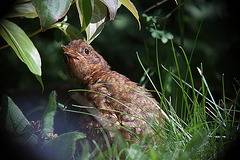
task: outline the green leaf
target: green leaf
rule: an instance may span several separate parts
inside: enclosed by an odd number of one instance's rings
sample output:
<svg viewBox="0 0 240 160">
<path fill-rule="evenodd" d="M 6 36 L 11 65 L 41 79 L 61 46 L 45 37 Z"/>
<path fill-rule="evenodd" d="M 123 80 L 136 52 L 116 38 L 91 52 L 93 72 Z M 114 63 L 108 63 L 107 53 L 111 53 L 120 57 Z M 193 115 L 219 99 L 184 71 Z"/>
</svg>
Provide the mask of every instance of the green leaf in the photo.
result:
<svg viewBox="0 0 240 160">
<path fill-rule="evenodd" d="M 94 0 L 94 4 L 92 16 L 91 20 L 85 31 L 86 31 L 87 39 L 88 44 L 89 44 L 100 34 L 104 27 L 105 21 L 107 14 L 107 9 L 105 5 L 101 2 L 98 0 Z"/>
<path fill-rule="evenodd" d="M 49 102 L 44 112 L 42 117 L 42 121 L 43 129 L 42 128 L 43 134 L 42 132 L 42 137 L 46 137 L 47 138 L 49 134 L 53 132 L 54 118 L 56 111 L 57 107 L 56 102 L 56 91 L 52 91 L 49 98 Z"/>
<path fill-rule="evenodd" d="M 72 2 L 72 0 L 32 0 L 32 2 L 35 7 L 40 20 L 41 27 L 43 31 L 47 30 L 48 28 L 60 19 L 65 16 L 69 9 Z"/>
<path fill-rule="evenodd" d="M 196 159 L 193 157 L 196 157 L 198 151 L 203 149 L 200 148 L 206 143 L 208 137 L 207 133 L 208 134 L 207 130 L 203 128 L 202 128 L 198 130 L 197 129 L 193 136 L 191 140 L 187 143 L 186 147 L 183 153 L 180 157 L 180 159 L 189 159 L 191 158 Z"/>
<path fill-rule="evenodd" d="M 64 32 L 64 33 L 69 39 L 71 41 L 75 39 L 84 39 L 84 37 L 81 33 L 80 30 L 79 30 L 74 26 L 70 24 L 63 21 L 64 22 L 59 22 L 54 24 L 52 27 L 53 28 L 57 28 Z"/>
<path fill-rule="evenodd" d="M 85 135 L 79 132 L 69 132 L 64 134 L 63 134 L 53 139 L 44 145 L 43 148 L 44 152 L 47 152 L 48 156 L 49 154 L 49 159 L 53 158 L 61 160 L 71 160 L 75 152 L 76 148 L 75 144 L 77 140 L 87 137 Z"/>
<path fill-rule="evenodd" d="M 35 75 L 36 79 L 38 80 L 41 85 L 42 89 L 42 94 L 44 90 L 44 85 L 41 78 L 41 75 Z"/>
<path fill-rule="evenodd" d="M 2 98 L 2 103 L 0 115 L 0 122 L 1 126 L 5 129 L 11 134 L 13 139 L 15 139 L 18 143 L 22 144 L 35 145 L 38 143 L 38 139 L 36 135 L 34 133 L 34 129 L 33 127 L 25 117 L 21 111 L 12 100 L 10 97 L 4 96 Z"/>
<path fill-rule="evenodd" d="M 108 8 L 109 12 L 110 20 L 114 20 L 115 17 L 118 9 L 118 0 L 99 0 L 102 1 Z"/>
<path fill-rule="evenodd" d="M 141 24 L 140 24 L 138 12 L 133 3 L 129 0 L 118 0 L 134 15 L 134 16 L 138 22 L 139 26 L 139 31 L 141 28 Z"/>
<path fill-rule="evenodd" d="M 41 59 L 37 49 L 35 47 L 31 40 L 29 38 L 22 29 L 12 22 L 11 22 L 7 20 L 3 19 L 0 24 L 0 33 L 1 35 L 5 40 L 12 48 L 20 59 L 22 61 L 27 65 L 29 69 L 36 77 L 43 87 L 43 84 L 41 78 L 41 73 L 42 75 L 41 68 Z"/>
<path fill-rule="evenodd" d="M 92 17 L 92 0 L 77 0 L 76 2 L 76 6 L 78 11 L 81 27 L 81 32 L 85 30 L 88 25 L 89 24 Z"/>
<path fill-rule="evenodd" d="M 150 159 L 150 157 L 149 157 L 143 153 L 141 148 L 140 148 L 138 144 L 133 144 L 130 146 L 131 147 L 127 149 L 127 158 L 125 159 L 130 159 L 143 160 Z"/>
<path fill-rule="evenodd" d="M 24 0 L 19 2 L 18 2 L 6 17 L 8 18 L 19 17 L 34 18 L 38 17 L 37 13 L 36 12 L 35 8 L 32 4 L 31 1 L 28 1 Z M 26 3 L 21 3 L 21 2 L 25 2 Z"/>
</svg>

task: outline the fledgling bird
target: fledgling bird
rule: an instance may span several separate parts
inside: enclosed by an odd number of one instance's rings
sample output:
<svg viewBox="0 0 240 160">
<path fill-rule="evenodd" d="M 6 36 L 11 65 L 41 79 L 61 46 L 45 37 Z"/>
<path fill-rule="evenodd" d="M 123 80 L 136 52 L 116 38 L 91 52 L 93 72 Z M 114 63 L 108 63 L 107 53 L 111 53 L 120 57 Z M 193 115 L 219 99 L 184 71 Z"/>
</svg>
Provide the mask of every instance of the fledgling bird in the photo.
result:
<svg viewBox="0 0 240 160">
<path fill-rule="evenodd" d="M 97 114 L 108 120 L 107 127 L 113 127 L 120 131 L 123 137 L 127 139 L 130 139 L 137 136 L 122 128 L 127 128 L 132 131 L 137 135 L 143 135 L 147 130 L 149 134 L 154 134 L 153 128 L 149 127 L 148 121 L 164 124 L 163 116 L 157 105 L 159 104 L 145 88 L 137 85 L 137 83 L 133 82 L 125 76 L 115 71 L 111 70 L 108 64 L 101 55 L 96 52 L 92 47 L 82 40 L 74 40 L 66 46 L 61 46 L 64 51 L 64 56 L 65 54 L 69 73 L 84 89 L 89 90 L 83 93 L 83 97 L 87 99 L 97 110 Z M 99 123 L 91 122 L 86 120 L 84 126 L 87 128 L 95 128 L 91 126 L 97 125 L 94 127 L 96 128 L 100 127 Z M 94 118 L 87 117 L 89 121 L 93 120 Z M 109 136 L 113 139 L 113 134 Z"/>
</svg>

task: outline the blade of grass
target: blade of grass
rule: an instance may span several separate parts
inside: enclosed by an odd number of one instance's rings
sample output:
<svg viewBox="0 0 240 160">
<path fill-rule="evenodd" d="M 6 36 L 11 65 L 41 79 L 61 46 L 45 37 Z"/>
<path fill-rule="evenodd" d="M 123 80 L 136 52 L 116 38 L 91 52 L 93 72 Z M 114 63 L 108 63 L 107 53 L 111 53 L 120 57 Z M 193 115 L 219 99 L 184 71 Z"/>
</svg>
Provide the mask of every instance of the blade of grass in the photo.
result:
<svg viewBox="0 0 240 160">
<path fill-rule="evenodd" d="M 196 100 L 194 103 L 197 103 L 197 100 L 195 92 L 194 87 L 195 89 L 194 84 L 193 77 L 190 66 L 190 63 L 187 58 L 186 54 L 184 50 L 181 46 L 178 47 L 181 49 L 184 56 L 185 60 L 187 64 L 189 74 L 191 82 L 193 96 L 194 98 L 194 100 Z"/>
<path fill-rule="evenodd" d="M 163 114 L 168 121 L 169 123 L 173 123 L 184 133 L 187 138 L 188 136 L 188 139 L 191 139 L 191 137 L 188 133 L 184 131 L 184 129 L 181 125 L 181 124 L 176 121 L 173 116 L 172 116 L 168 114 L 168 115 L 161 109 L 162 114 Z M 141 66 L 148 78 L 154 89 L 157 93 L 159 97 L 163 99 L 162 97 L 158 91 L 155 85 L 151 79 L 142 63 L 138 54 L 138 52 L 135 53 L 137 53 L 137 57 Z M 165 104 L 163 103 L 166 110 L 168 110 Z M 165 102 L 166 100 L 166 98 L 164 98 Z"/>
<path fill-rule="evenodd" d="M 237 103 L 239 107 L 240 105 L 239 106 L 238 101 L 240 93 L 240 88 L 237 92 L 236 97 L 233 101 L 233 105 L 234 103 L 233 108 L 234 108 L 233 111 L 233 117 L 235 117 L 235 114 L 237 105 Z M 232 127 L 234 124 L 234 119 L 232 122 Z"/>
<path fill-rule="evenodd" d="M 156 48 L 155 46 L 156 57 L 157 69 L 158 73 L 158 77 L 161 90 L 163 94 L 161 95 L 163 96 L 159 96 L 160 100 L 160 104 L 158 105 L 162 106 L 163 104 L 164 98 L 165 100 L 165 96 L 164 92 L 165 94 L 165 88 L 167 87 L 163 87 L 163 85 L 161 75 L 159 62 L 158 51 L 158 40 L 156 36 L 155 40 L 155 44 Z M 157 36 L 157 29 L 155 23 L 153 23 L 155 30 Z"/>
<path fill-rule="evenodd" d="M 179 68 L 178 61 L 176 55 L 175 49 L 173 43 L 172 39 L 171 41 L 172 49 L 174 57 L 175 63 L 176 66 L 179 79 L 183 79 L 181 77 L 180 69 Z M 188 104 L 187 98 L 184 91 L 184 86 L 181 80 L 180 82 L 181 88 L 180 86 L 183 96 L 183 98 L 185 102 L 185 107 L 186 107 L 188 111 L 188 115 L 189 117 L 191 113 L 190 112 L 190 108 Z"/>
<path fill-rule="evenodd" d="M 179 80 L 183 82 L 181 83 L 183 83 L 187 86 L 192 89 L 192 86 L 183 80 L 181 79 L 176 75 L 165 67 L 166 66 L 161 65 L 163 69 L 164 69 L 168 72 L 174 77 Z M 212 104 L 214 104 L 214 102 L 208 98 L 206 97 L 205 97 L 208 102 Z M 199 95 L 204 96 L 203 94 L 196 89 L 194 89 L 196 93 L 197 92 Z M 224 110 L 219 106 L 217 107 L 222 110 Z M 216 102 L 215 104 L 217 105 Z"/>
<path fill-rule="evenodd" d="M 121 111 L 110 109 L 103 108 L 99 108 L 97 109 L 104 110 L 109 111 L 126 115 L 131 116 L 138 119 L 145 121 L 149 126 L 150 127 L 156 132 L 157 132 L 157 130 L 154 126 L 154 123 L 151 123 L 151 119 L 152 120 L 156 117 L 150 117 L 148 112 L 143 109 L 141 105 L 142 111 L 146 113 L 147 116 L 148 114 L 148 119 L 146 119 L 136 112 L 130 108 L 126 105 L 124 105 L 125 107 L 133 111 L 136 115 L 129 114 Z M 91 106 L 95 109 L 91 110 L 87 109 L 88 111 L 89 112 L 93 114 L 94 115 L 99 115 L 97 116 L 101 117 L 101 115 L 98 110 L 92 105 Z M 153 101 L 147 96 L 140 91 L 135 89 L 135 88 L 130 87 L 131 86 L 123 85 L 129 87 L 132 89 L 141 93 L 142 94 L 151 101 L 155 103 L 154 101 Z M 111 97 L 99 92 L 96 92 L 94 93 L 101 94 L 114 100 L 118 102 L 119 103 L 119 101 Z M 75 100 L 79 102 L 80 105 L 82 102 L 82 100 L 79 100 L 80 98 L 73 97 Z M 102 124 L 104 124 L 101 119 L 98 119 L 98 117 L 96 117 L 98 121 Z M 153 121 L 157 124 L 155 125 L 159 125 L 159 124 L 155 122 L 158 122 L 158 120 Z M 109 124 L 105 124 L 105 126 L 110 126 Z M 95 92 L 93 91 L 87 90 L 90 92 Z M 78 107 L 83 107 L 87 108 L 84 106 L 80 106 Z M 158 113 L 152 113 L 155 115 Z M 112 83 L 108 83 L 106 84 L 110 84 Z M 113 83 L 111 84 L 115 84 L 117 83 Z M 117 85 L 121 85 L 123 84 L 119 84 Z M 133 99 L 133 98 L 129 95 L 132 99 Z M 119 104 L 122 104 L 123 105 L 122 103 Z"/>
<path fill-rule="evenodd" d="M 148 78 L 151 84 L 156 92 L 160 98 L 162 98 L 159 91 L 157 89 L 155 85 L 150 77 L 147 72 L 145 68 L 142 63 L 140 58 L 138 52 L 136 52 L 138 60 L 141 66 Z M 166 118 L 169 120 L 169 119 L 166 113 L 160 108 L 161 106 L 158 107 L 161 109 L 161 112 L 165 117 Z M 165 109 L 167 109 L 167 107 L 166 106 L 163 102 Z"/>
<path fill-rule="evenodd" d="M 109 159 L 113 159 L 113 157 L 111 156 L 113 156 L 111 147 L 108 137 L 106 133 L 103 129 L 100 129 L 104 137 L 104 139 L 107 145 L 108 150 L 107 150 L 109 155 Z"/>
<path fill-rule="evenodd" d="M 127 108 L 135 113 L 138 117 L 135 116 L 135 118 L 139 118 L 139 119 L 147 121 L 143 118 L 144 119 L 142 119 L 140 114 L 135 111 L 131 108 L 129 107 L 125 104 L 110 96 L 106 94 L 96 91 L 81 89 L 72 89 L 74 90 L 69 90 L 70 92 L 74 91 L 89 92 L 100 94 L 105 96 L 117 102 Z M 108 109 L 102 108 L 100 109 L 110 110 L 116 112 L 122 113 L 124 114 L 128 114 L 120 111 Z M 147 98 L 151 99 L 149 97 L 145 95 L 146 97 Z M 112 83 L 108 83 L 106 84 L 110 84 Z M 137 91 L 136 88 L 135 90 Z M 119 85 L 121 85 L 120 83 Z M 132 89 L 134 89 L 133 87 Z M 133 114 L 132 116 L 134 116 Z"/>
<path fill-rule="evenodd" d="M 200 70 L 197 66 L 197 69 L 199 73 L 202 77 L 202 79 L 204 83 L 211 98 L 212 102 L 214 105 L 217 111 L 217 114 L 220 116 L 221 122 L 226 128 L 226 125 L 220 112 L 219 109 L 220 108 L 216 103 L 212 95 L 207 83 L 205 78 L 203 74 L 202 75 L 202 70 Z"/>
<path fill-rule="evenodd" d="M 193 119 L 195 124 L 197 124 L 197 109 L 199 105 L 197 100 L 198 100 L 196 96 L 196 94 L 194 88 L 195 88 L 194 85 L 193 76 L 191 71 L 190 64 L 187 58 L 186 54 L 184 50 L 181 46 L 178 47 L 181 49 L 184 56 L 185 60 L 187 64 L 188 70 L 187 70 L 188 72 L 186 73 L 189 73 L 189 75 L 191 82 L 193 97 L 193 104 L 192 102 L 193 106 L 192 105 L 193 109 Z M 185 76 L 187 77 L 188 74 Z M 187 92 L 186 95 L 188 96 Z"/>
<path fill-rule="evenodd" d="M 224 74 L 222 74 L 222 88 L 223 96 L 222 103 L 224 107 L 224 111 L 225 109 L 224 114 L 225 114 L 224 117 L 227 118 L 226 105 L 226 98 L 225 93 L 224 80 Z"/>
<path fill-rule="evenodd" d="M 196 45 L 200 32 L 201 28 L 202 28 L 203 20 L 202 20 L 199 27 L 196 37 L 194 41 L 194 43 L 190 56 L 189 60 L 189 64 L 190 64 L 192 59 L 193 53 L 195 49 Z"/>
<path fill-rule="evenodd" d="M 77 89 L 73 90 L 69 90 L 72 91 L 84 91 L 93 92 L 99 94 L 101 94 L 109 98 L 110 98 L 126 107 L 127 108 L 133 111 L 136 115 L 137 116 L 129 114 L 121 111 L 109 109 L 103 108 L 97 108 L 99 109 L 106 110 L 118 113 L 123 114 L 137 118 L 142 120 L 146 122 L 152 129 L 156 131 L 155 129 L 149 121 L 133 110 L 126 105 L 115 99 L 105 94 L 95 91 L 86 90 L 82 89 Z M 93 115 L 97 115 L 95 116 L 100 123 L 104 126 L 112 126 L 109 124 L 105 124 L 105 122 L 101 121 L 103 120 L 98 118 L 101 117 L 102 117 L 98 110 L 92 105 L 90 106 L 94 108 L 93 110 L 86 109 Z M 73 97 L 75 101 L 76 100 L 80 104 L 83 102 L 78 100 L 79 97 Z"/>
<path fill-rule="evenodd" d="M 85 114 L 91 116 L 96 117 L 103 120 L 108 122 L 109 123 L 116 124 L 114 122 L 102 117 L 103 116 L 99 116 L 86 112 L 78 111 L 70 109 L 68 109 L 65 107 L 61 109 L 63 110 L 63 111 L 75 113 Z M 118 126 L 121 128 L 128 131 L 132 134 L 136 136 L 137 137 L 139 136 L 134 133 L 134 132 L 127 128 L 123 126 Z M 111 127 L 112 126 L 108 127 L 110 126 L 107 126 L 103 128 L 109 130 Z"/>
</svg>

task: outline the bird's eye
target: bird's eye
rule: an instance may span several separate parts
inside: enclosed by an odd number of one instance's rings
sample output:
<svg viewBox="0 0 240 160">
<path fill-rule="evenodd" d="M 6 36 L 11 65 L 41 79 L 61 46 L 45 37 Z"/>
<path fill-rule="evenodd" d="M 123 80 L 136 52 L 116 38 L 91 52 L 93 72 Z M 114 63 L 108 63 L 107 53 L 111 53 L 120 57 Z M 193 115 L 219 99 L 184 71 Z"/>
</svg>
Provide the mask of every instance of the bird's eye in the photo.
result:
<svg viewBox="0 0 240 160">
<path fill-rule="evenodd" d="M 84 49 L 84 52 L 88 55 L 89 54 L 89 50 L 88 49 Z"/>
</svg>

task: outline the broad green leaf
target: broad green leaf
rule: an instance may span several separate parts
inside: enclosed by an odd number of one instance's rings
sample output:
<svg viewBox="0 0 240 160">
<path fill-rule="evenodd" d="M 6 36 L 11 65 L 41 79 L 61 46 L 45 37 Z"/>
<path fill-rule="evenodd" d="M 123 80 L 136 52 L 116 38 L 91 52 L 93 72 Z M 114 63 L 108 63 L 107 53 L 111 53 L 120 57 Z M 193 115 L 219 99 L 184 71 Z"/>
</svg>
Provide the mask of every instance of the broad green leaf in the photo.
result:
<svg viewBox="0 0 240 160">
<path fill-rule="evenodd" d="M 82 149 L 81 147 L 82 151 L 80 155 L 79 160 L 88 160 L 92 157 L 91 156 L 87 142 L 85 142 L 81 144 Z M 100 160 L 100 159 L 99 155 L 96 159 L 99 159 Z M 104 159 L 103 157 L 102 159 Z"/>
<path fill-rule="evenodd" d="M 70 24 L 69 24 L 67 28 L 66 29 L 66 33 L 65 34 L 70 38 L 70 42 L 71 41 L 75 39 L 84 39 L 84 37 L 81 33 L 79 29 L 78 29 L 74 26 Z"/>
<path fill-rule="evenodd" d="M 76 148 L 75 144 L 77 140 L 87 137 L 85 135 L 79 132 L 69 132 L 64 134 L 63 134 L 53 139 L 44 145 L 43 148 L 44 152 L 45 152 L 49 155 L 49 159 L 53 159 L 64 160 L 71 160 L 75 152 Z"/>
<path fill-rule="evenodd" d="M 197 129 L 193 136 L 191 140 L 187 143 L 186 147 L 183 153 L 180 157 L 180 159 L 189 159 L 194 157 L 204 144 L 204 142 L 205 144 L 208 137 L 208 133 L 206 129 L 204 128 L 200 128 L 198 131 Z"/>
<path fill-rule="evenodd" d="M 75 39 L 84 39 L 84 37 L 81 33 L 79 29 L 78 29 L 74 26 L 70 24 L 63 21 L 64 22 L 59 22 L 54 24 L 52 27 L 53 28 L 57 28 L 64 32 L 64 33 L 69 39 L 71 41 Z"/>
<path fill-rule="evenodd" d="M 40 21 L 41 27 L 43 31 L 47 30 L 48 28 L 60 19 L 65 16 L 69 9 L 72 2 L 72 0 L 32 0 L 32 2 L 35 8 L 40 19 Z"/>
<path fill-rule="evenodd" d="M 109 12 L 110 20 L 114 20 L 115 17 L 118 9 L 118 0 L 99 0 L 102 1 L 108 8 Z"/>
<path fill-rule="evenodd" d="M 132 160 L 134 159 L 139 160 L 143 160 L 150 159 L 150 157 L 149 157 L 143 152 L 142 151 L 138 144 L 133 144 L 130 146 L 131 147 L 127 149 L 127 158 L 125 159 L 132 159 Z"/>
<path fill-rule="evenodd" d="M 107 9 L 105 5 L 101 2 L 98 0 L 94 0 L 94 4 L 92 16 L 91 20 L 85 31 L 86 31 L 87 38 L 87 42 L 90 44 L 101 32 L 103 30 L 104 26 L 105 19 L 107 15 Z"/>
<path fill-rule="evenodd" d="M 138 22 L 139 26 L 139 31 L 141 28 L 141 24 L 140 24 L 138 12 L 133 3 L 129 0 L 118 0 L 134 15 L 134 16 Z"/>
<path fill-rule="evenodd" d="M 22 29 L 12 22 L 11 22 L 7 20 L 3 19 L 0 24 L 0 33 L 1 35 L 5 40 L 12 48 L 20 59 L 22 61 L 27 65 L 29 69 L 36 77 L 43 87 L 43 84 L 41 78 L 41 59 L 37 49 L 35 47 L 31 40 L 29 38 Z"/>
<path fill-rule="evenodd" d="M 87 34 L 88 37 L 89 35 L 89 40 L 87 40 L 87 43 L 90 44 L 94 39 L 98 37 L 98 36 L 102 31 L 104 27 L 105 23 L 104 24 L 105 19 L 101 20 L 103 21 L 99 21 L 99 23 L 90 23 L 86 30 Z"/>
<path fill-rule="evenodd" d="M 81 27 L 81 32 L 85 30 L 88 25 L 89 24 L 92 17 L 92 0 L 77 0 L 76 2 L 76 6 L 78 11 Z"/>
<path fill-rule="evenodd" d="M 24 1 L 22 1 L 27 3 L 19 3 L 15 5 L 14 6 L 12 10 L 10 12 L 6 17 L 8 18 L 17 17 L 35 18 L 39 16 L 37 14 L 35 8 L 32 4 L 31 1 L 30 1 L 26 2 L 26 1 L 27 0 Z"/>
<path fill-rule="evenodd" d="M 57 107 L 56 102 L 56 92 L 54 91 L 52 91 L 49 98 L 49 102 L 43 114 L 42 119 L 42 123 L 43 127 L 42 132 L 43 130 L 42 136 L 44 137 L 48 137 L 48 134 L 51 133 L 52 133 L 54 124 L 54 118 L 56 111 Z"/>
<path fill-rule="evenodd" d="M 12 100 L 10 97 L 4 96 L 2 98 L 2 102 L 0 116 L 0 126 L 1 126 L 5 129 L 11 134 L 13 139 L 17 141 L 18 143 L 22 144 L 35 145 L 38 143 L 38 139 L 36 135 L 34 133 L 34 129 L 33 127 L 25 117 L 21 111 Z"/>
</svg>

